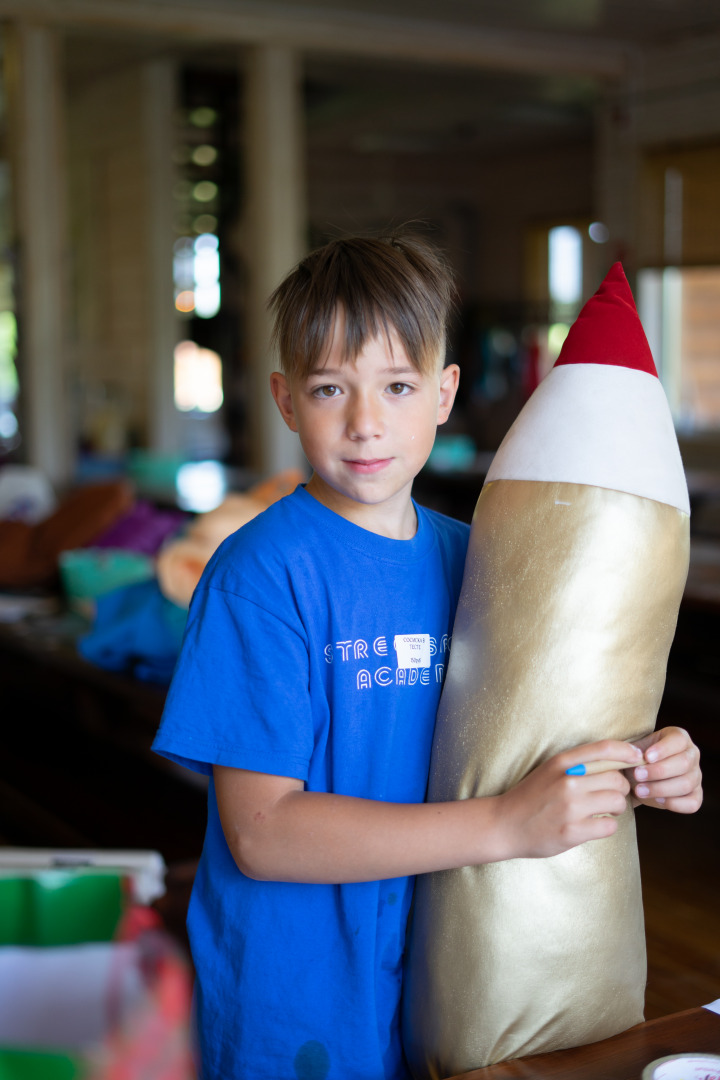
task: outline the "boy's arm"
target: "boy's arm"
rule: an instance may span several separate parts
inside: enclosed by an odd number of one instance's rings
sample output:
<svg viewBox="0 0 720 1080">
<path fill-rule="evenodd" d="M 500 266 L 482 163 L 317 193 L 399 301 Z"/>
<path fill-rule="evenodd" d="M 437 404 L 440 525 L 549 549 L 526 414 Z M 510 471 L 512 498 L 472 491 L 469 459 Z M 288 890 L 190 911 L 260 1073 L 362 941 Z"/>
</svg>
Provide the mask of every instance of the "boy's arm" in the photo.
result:
<svg viewBox="0 0 720 1080">
<path fill-rule="evenodd" d="M 566 770 L 575 765 L 603 759 L 627 762 L 629 768 L 640 759 L 640 751 L 625 742 L 606 740 L 561 753 L 541 765 L 503 795 L 444 803 L 398 804 L 306 791 L 301 780 L 218 766 L 213 767 L 217 801 L 224 834 L 237 865 L 244 874 L 257 879 L 315 883 L 340 883 L 382 879 L 522 857 L 548 857 L 591 839 L 607 837 L 618 828 L 613 816 L 623 813 L 630 784 L 618 769 L 581 777 L 567 775 Z"/>
<path fill-rule="evenodd" d="M 666 727 L 633 742 L 644 751 L 645 763 L 628 772 L 633 791 L 633 801 L 635 805 L 643 804 L 682 813 L 692 813 L 698 810 L 703 801 L 702 776 L 699 765 L 700 753 L 687 731 L 678 727 Z"/>
</svg>

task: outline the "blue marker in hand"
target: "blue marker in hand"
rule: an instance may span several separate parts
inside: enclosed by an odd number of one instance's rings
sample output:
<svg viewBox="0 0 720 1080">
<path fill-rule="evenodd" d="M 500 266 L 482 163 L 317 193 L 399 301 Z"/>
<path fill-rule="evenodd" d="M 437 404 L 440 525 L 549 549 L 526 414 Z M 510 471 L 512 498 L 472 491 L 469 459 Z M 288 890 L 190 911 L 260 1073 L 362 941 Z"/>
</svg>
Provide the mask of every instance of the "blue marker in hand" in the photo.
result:
<svg viewBox="0 0 720 1080">
<path fill-rule="evenodd" d="M 638 764 L 642 764 L 642 761 L 632 764 L 625 762 L 606 760 L 599 760 L 586 764 L 581 763 L 567 769 L 566 774 L 570 776 L 581 776 L 594 774 L 612 770 L 625 770 L 631 768 L 635 768 Z"/>
</svg>

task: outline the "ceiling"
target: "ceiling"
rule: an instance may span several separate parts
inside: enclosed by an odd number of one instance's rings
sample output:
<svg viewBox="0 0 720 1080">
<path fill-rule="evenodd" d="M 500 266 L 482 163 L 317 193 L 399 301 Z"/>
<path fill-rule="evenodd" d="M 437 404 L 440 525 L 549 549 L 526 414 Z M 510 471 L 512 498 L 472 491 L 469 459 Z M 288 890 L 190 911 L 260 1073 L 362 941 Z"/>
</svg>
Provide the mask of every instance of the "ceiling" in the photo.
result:
<svg viewBox="0 0 720 1080">
<path fill-rule="evenodd" d="M 700 34 L 720 30 L 720 4 L 715 0 L 442 0 L 441 4 L 436 0 L 312 0 L 312 4 L 300 0 L 284 0 L 287 8 L 324 10 L 328 12 L 351 11 L 416 20 L 424 19 L 474 27 L 482 26 L 500 30 L 555 33 L 597 37 L 638 45 L 658 45 L 675 41 L 679 36 Z"/>
<path fill-rule="evenodd" d="M 354 64 L 316 60 L 308 64 L 306 91 L 308 138 L 314 148 L 380 153 L 412 154 L 473 150 L 502 151 L 529 144 L 567 141 L 590 136 L 598 87 L 592 80 L 566 76 L 560 77 L 419 68 L 412 65 Z"/>
<path fill-rule="evenodd" d="M 549 145 L 591 138 L 598 97 L 613 92 L 613 83 L 595 73 L 585 74 L 584 61 L 595 53 L 632 59 L 635 50 L 673 45 L 684 39 L 720 35 L 720 0 L 441 0 L 322 0 L 283 0 L 206 0 L 204 9 L 228 20 L 247 14 L 274 21 L 287 40 L 299 32 L 304 60 L 306 112 L 310 147 L 324 150 L 406 154 L 447 152 L 457 150 L 496 153 L 534 145 Z M 237 64 L 238 42 L 194 44 L 188 35 L 158 33 L 157 28 L 107 28 L 100 21 L 91 29 L 76 23 L 68 33 L 68 66 L 75 78 L 92 79 L 101 73 L 150 56 L 179 53 L 190 62 L 211 67 Z M 478 41 L 483 34 L 489 43 L 479 63 L 428 61 L 428 43 L 445 33 Z M 423 41 L 422 60 L 407 54 L 392 56 L 382 46 L 385 30 L 401 40 L 403 28 Z M 125 0 L 129 12 L 133 7 L 180 12 L 199 12 L 194 0 Z M 333 27 L 344 42 L 351 40 L 354 26 L 367 35 L 375 32 L 377 56 L 369 45 L 357 56 L 341 44 L 335 53 L 332 43 Z M 318 46 L 308 45 L 307 25 L 322 28 Z M 550 54 L 569 60 L 553 67 Z M 94 0 L 98 11 L 108 6 L 107 0 Z M 513 47 L 531 51 L 514 56 Z"/>
<path fill-rule="evenodd" d="M 313 145 L 402 153 L 473 150 L 496 153 L 539 144 L 546 145 L 591 137 L 598 98 L 614 91 L 606 81 L 576 72 L 550 72 L 417 66 L 410 63 L 356 62 L 315 55 L 308 64 L 308 104 L 309 136 Z M 524 41 L 554 37 L 569 44 L 614 44 L 631 55 L 635 49 L 661 47 L 685 39 L 720 32 L 720 2 L 716 0 L 442 0 L 376 0 L 313 0 L 312 7 L 329 11 L 350 10 L 412 20 L 439 20 L 459 26 L 521 36 Z M 305 8 L 301 0 L 290 0 L 289 7 Z"/>
</svg>

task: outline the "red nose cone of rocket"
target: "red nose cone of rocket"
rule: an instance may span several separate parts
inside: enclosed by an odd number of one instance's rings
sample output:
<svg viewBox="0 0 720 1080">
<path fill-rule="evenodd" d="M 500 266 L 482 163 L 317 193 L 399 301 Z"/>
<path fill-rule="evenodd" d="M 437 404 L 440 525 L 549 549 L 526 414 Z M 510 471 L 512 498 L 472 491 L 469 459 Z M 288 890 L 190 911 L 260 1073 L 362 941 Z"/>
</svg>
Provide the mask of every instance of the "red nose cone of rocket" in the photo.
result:
<svg viewBox="0 0 720 1080">
<path fill-rule="evenodd" d="M 588 363 L 620 366 L 642 371 L 657 377 L 656 367 L 635 305 L 634 299 L 621 264 L 617 262 L 612 267 L 598 290 L 585 304 L 568 334 L 555 366 Z"/>
</svg>

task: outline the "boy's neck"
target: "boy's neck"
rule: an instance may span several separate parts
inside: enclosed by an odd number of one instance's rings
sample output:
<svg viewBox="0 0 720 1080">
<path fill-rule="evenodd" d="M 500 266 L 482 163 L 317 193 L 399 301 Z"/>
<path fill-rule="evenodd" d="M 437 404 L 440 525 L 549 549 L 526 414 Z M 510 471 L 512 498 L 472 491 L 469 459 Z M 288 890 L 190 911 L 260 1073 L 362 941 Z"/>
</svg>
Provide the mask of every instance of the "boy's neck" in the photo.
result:
<svg viewBox="0 0 720 1080">
<path fill-rule="evenodd" d="M 306 486 L 306 491 L 323 505 L 345 519 L 366 530 L 391 539 L 408 540 L 413 538 L 417 531 L 417 515 L 411 497 L 411 485 L 401 491 L 392 499 L 379 506 L 357 502 L 337 492 L 320 478 L 317 473 L 313 473 Z"/>
</svg>

